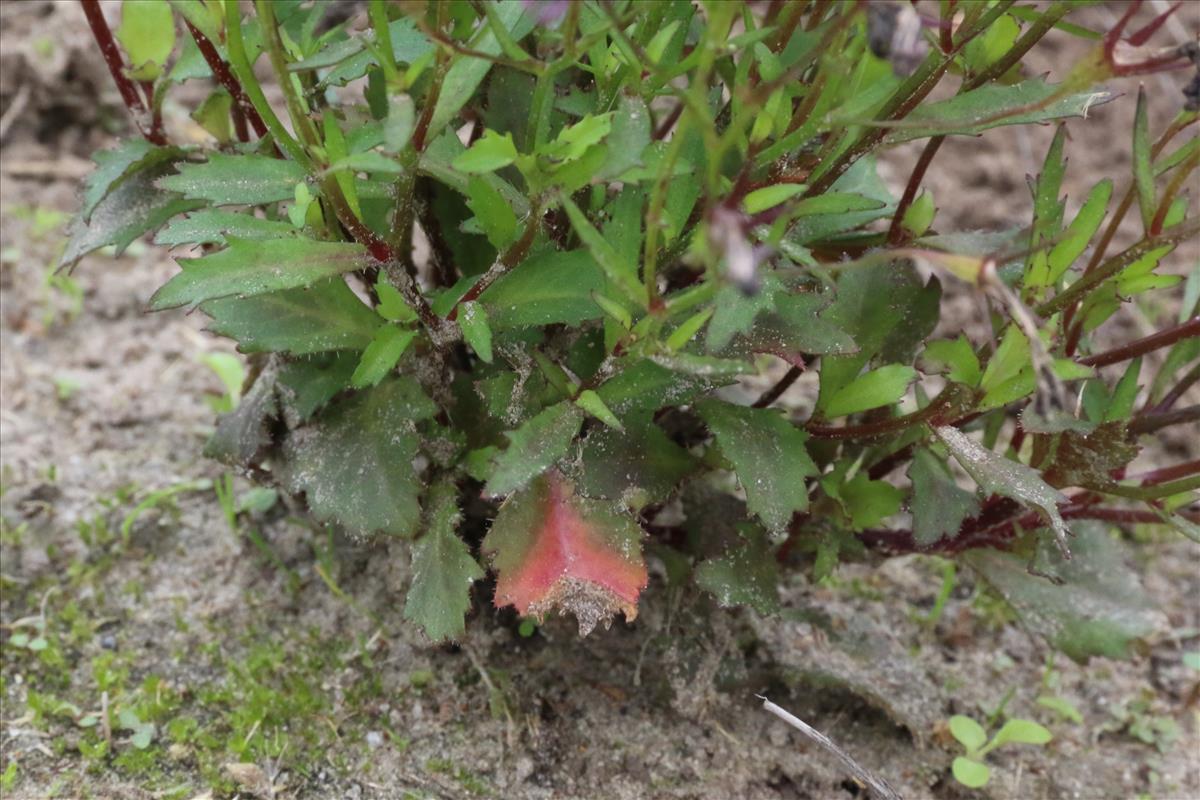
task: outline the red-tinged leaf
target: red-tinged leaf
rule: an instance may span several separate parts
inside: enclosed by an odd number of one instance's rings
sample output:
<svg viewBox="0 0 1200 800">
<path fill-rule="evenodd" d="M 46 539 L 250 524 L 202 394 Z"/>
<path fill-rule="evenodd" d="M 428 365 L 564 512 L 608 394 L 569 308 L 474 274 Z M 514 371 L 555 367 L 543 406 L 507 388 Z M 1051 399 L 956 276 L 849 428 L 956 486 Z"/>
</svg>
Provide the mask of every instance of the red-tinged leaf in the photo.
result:
<svg viewBox="0 0 1200 800">
<path fill-rule="evenodd" d="M 541 619 L 553 608 L 576 615 L 581 636 L 585 636 L 601 621 L 607 627 L 618 610 L 631 622 L 637 617 L 637 598 L 649 579 L 641 554 L 641 529 L 632 518 L 617 512 L 602 504 L 575 495 L 573 486 L 552 470 L 504 502 L 483 546 L 498 574 L 494 604 L 498 607 L 514 605 L 519 613 Z"/>
</svg>

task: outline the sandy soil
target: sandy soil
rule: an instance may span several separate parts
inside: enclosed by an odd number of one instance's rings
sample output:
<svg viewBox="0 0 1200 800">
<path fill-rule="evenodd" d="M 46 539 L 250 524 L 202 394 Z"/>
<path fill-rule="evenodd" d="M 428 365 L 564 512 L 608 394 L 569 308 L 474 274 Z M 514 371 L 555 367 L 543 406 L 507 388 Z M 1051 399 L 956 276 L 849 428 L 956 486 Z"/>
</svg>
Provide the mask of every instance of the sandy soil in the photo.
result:
<svg viewBox="0 0 1200 800">
<path fill-rule="evenodd" d="M 204 393 L 220 394 L 221 384 L 200 359 L 231 348 L 204 333 L 199 316 L 143 313 L 146 299 L 176 268 L 166 252 L 138 245 L 123 257 L 89 256 L 69 282 L 49 277 L 62 245 L 61 224 L 78 203 L 75 181 L 91 148 L 105 141 L 107 112 L 92 112 L 55 132 L 34 124 L 49 102 L 39 87 L 0 150 L 0 308 L 1 624 L 0 789 L 6 797 L 185 798 L 246 796 L 301 798 L 861 798 L 865 795 L 828 757 L 760 709 L 754 695 L 764 692 L 830 735 L 909 798 L 1200 798 L 1197 678 L 1179 663 L 1200 637 L 1200 586 L 1195 547 L 1159 532 L 1138 532 L 1132 557 L 1170 626 L 1135 663 L 1056 661 L 962 571 L 938 621 L 923 623 L 941 585 L 941 564 L 918 557 L 844 567 L 828 586 L 792 574 L 782 591 L 786 610 L 777 620 L 718 609 L 693 590 L 668 586 L 659 565 L 637 623 L 577 639 L 572 620 L 553 620 L 527 638 L 480 601 L 462 647 L 431 647 L 399 618 L 409 569 L 406 548 L 331 540 L 283 504 L 243 515 L 232 529 L 211 488 L 186 490 L 132 517 L 131 512 L 155 491 L 222 479 L 220 468 L 199 455 L 213 420 Z M 930 176 L 945 227 L 1008 227 L 1026 221 L 1030 208 L 1022 176 L 1037 169 L 1049 131 L 1014 136 L 1003 129 L 946 147 Z M 997 750 L 987 790 L 967 793 L 948 776 L 955 750 L 943 723 L 954 712 L 985 718 L 1004 703 L 1008 714 L 1041 720 L 1056 734 L 1051 745 Z M 1069 127 L 1073 201 L 1096 171 L 1123 174 L 1133 97 L 1126 96 Z M 77 36 L 81 22 L 72 3 L 42 17 L 4 13 L 4 50 L 35 48 L 38 37 Z M 101 73 L 96 63 L 71 54 L 58 85 L 62 108 L 89 108 L 87 83 L 66 76 Z M 155 727 L 148 747 L 139 747 L 133 728 L 89 726 L 86 719 L 106 708 L 128 710 Z M 1170 306 L 1126 313 L 1117 326 L 1150 327 L 1162 322 Z M 1082 716 L 1076 723 L 1035 702 L 1045 695 L 1068 701 Z M 1073 50 L 1059 37 L 1029 64 L 1037 69 Z M 890 156 L 885 175 L 902 186 L 911 152 Z M 41 633 L 43 649 L 13 644 L 20 632 Z M 1157 92 L 1159 118 L 1178 98 Z M 1197 9 L 1190 9 L 1186 29 L 1200 28 Z"/>
</svg>

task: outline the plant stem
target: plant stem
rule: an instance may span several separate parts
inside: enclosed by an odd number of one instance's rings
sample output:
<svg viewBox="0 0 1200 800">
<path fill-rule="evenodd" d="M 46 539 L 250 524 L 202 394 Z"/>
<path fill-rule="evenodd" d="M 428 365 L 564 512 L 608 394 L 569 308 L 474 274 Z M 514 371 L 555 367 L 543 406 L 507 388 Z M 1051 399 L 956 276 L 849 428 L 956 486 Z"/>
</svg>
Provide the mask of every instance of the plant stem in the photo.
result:
<svg viewBox="0 0 1200 800">
<path fill-rule="evenodd" d="M 540 201 L 531 210 L 521 237 L 508 248 L 501 256 L 460 299 L 447 316 L 447 320 L 455 320 L 460 306 L 464 303 L 474 301 L 498 279 L 523 260 L 536 237 L 542 214 Z"/>
<path fill-rule="evenodd" d="M 1172 345 L 1179 341 L 1200 336 L 1200 317 L 1196 317 L 1186 322 L 1101 353 L 1078 359 L 1077 362 L 1086 366 L 1102 367 L 1122 362 L 1155 350 Z"/>
<path fill-rule="evenodd" d="M 1145 434 L 1152 433 L 1166 427 L 1200 421 L 1200 405 L 1193 405 L 1184 408 L 1170 411 L 1142 413 L 1133 419 L 1129 429 L 1132 434 Z"/>
<path fill-rule="evenodd" d="M 1197 363 L 1166 393 L 1158 404 L 1154 406 L 1152 410 L 1158 412 L 1164 412 L 1169 411 L 1188 389 L 1200 381 L 1200 363 Z"/>
<path fill-rule="evenodd" d="M 796 366 L 791 366 L 776 384 L 761 394 L 759 398 L 752 404 L 752 408 L 764 408 L 769 406 L 787 391 L 803 373 L 803 368 Z"/>
<path fill-rule="evenodd" d="M 230 66 L 238 79 L 253 107 L 258 113 L 278 146 L 282 147 L 292 159 L 311 172 L 314 166 L 306 151 L 284 127 L 268 102 L 254 74 L 246 53 L 241 27 L 241 17 L 238 2 L 225 3 L 226 17 L 226 41 Z"/>
<path fill-rule="evenodd" d="M 159 125 L 154 125 L 149 132 L 142 127 L 141 118 L 147 110 L 147 106 L 133 81 L 126 75 L 123 57 L 104 16 L 98 0 L 79 0 L 93 35 L 124 103 L 134 119 L 135 125 L 146 139 L 157 145 L 166 145 L 167 141 L 161 130 Z"/>
<path fill-rule="evenodd" d="M 245 121 L 249 123 L 258 137 L 262 138 L 267 134 L 268 130 L 261 117 L 247 96 L 240 83 L 230 70 L 211 41 L 198 29 L 189 22 L 185 23 L 197 46 L 217 81 L 232 97 L 236 107 L 244 117 L 243 128 Z"/>
<path fill-rule="evenodd" d="M 255 7 L 258 13 L 265 48 L 269 59 L 276 74 L 294 130 L 303 142 L 310 147 L 319 145 L 321 141 L 315 125 L 297 91 L 290 72 L 275 18 L 272 0 L 255 0 Z"/>
</svg>

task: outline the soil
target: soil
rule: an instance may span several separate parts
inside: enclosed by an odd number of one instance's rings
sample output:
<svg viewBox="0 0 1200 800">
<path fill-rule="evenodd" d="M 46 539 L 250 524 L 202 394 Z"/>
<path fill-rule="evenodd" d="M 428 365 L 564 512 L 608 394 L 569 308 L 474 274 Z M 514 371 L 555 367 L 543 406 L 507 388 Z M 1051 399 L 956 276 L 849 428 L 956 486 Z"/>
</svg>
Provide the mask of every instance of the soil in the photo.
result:
<svg viewBox="0 0 1200 800">
<path fill-rule="evenodd" d="M 668 586 L 659 563 L 636 622 L 577 638 L 573 620 L 553 619 L 525 637 L 479 597 L 462 646 L 432 647 L 400 615 L 409 569 L 406 546 L 332 540 L 283 500 L 231 527 L 210 483 L 223 483 L 223 471 L 200 455 L 223 384 L 201 360 L 233 349 L 204 332 L 200 315 L 143 313 L 148 295 L 177 269 L 168 252 L 138 243 L 120 258 L 93 254 L 69 278 L 53 277 L 66 217 L 78 207 L 77 181 L 93 148 L 111 140 L 106 121 L 120 120 L 119 102 L 87 44 L 82 16 L 73 2 L 0 8 L 4 58 L 35 59 L 50 41 L 61 65 L 0 84 L 3 109 L 28 85 L 27 100 L 0 149 L 0 363 L 2 710 L 0 721 L 0 788 L 5 797 L 180 798 L 227 797 L 334 798 L 864 798 L 865 794 L 833 759 L 759 707 L 762 693 L 824 732 L 908 798 L 1200 798 L 1200 684 L 1180 659 L 1200 639 L 1200 575 L 1194 546 L 1160 530 L 1137 530 L 1130 556 L 1168 624 L 1136 661 L 1069 663 L 1023 630 L 963 569 L 938 619 L 924 622 L 942 585 L 943 563 L 923 556 L 843 566 L 826 584 L 790 574 L 780 592 L 786 610 L 777 619 L 718 609 L 694 590 Z M 1051 131 L 1002 129 L 949 143 L 928 176 L 946 229 L 1011 227 L 1026 222 L 1031 208 L 1022 176 L 1036 172 Z M 955 750 L 944 721 L 957 712 L 984 719 L 1006 714 L 1040 720 L 1056 734 L 1048 746 L 1002 748 L 989 757 L 993 778 L 985 789 L 970 793 L 949 777 Z M 1120 98 L 1070 125 L 1068 191 L 1075 205 L 1097 174 L 1123 176 L 1135 91 L 1126 80 Z M 1178 292 L 1155 307 L 1127 308 L 1104 335 L 1156 329 L 1178 306 Z M 1026 71 L 1061 70 L 1081 48 L 1057 33 L 1031 56 Z M 104 709 L 124 709 L 155 726 L 148 747 L 125 722 L 110 730 L 88 724 Z M 1144 468 L 1197 456 L 1196 437 L 1143 452 Z M 1178 86 L 1146 78 L 1158 124 L 1179 106 Z M 899 150 L 880 168 L 895 190 L 903 187 L 915 151 Z M 1055 696 L 1079 711 L 1074 722 L 1036 701 Z M 1200 3 L 1177 15 L 1185 32 L 1200 29 Z M 1194 250 L 1175 257 L 1172 270 L 1196 263 Z M 42 646 L 16 644 L 18 633 L 40 634 Z M 1115 9 L 1101 6 L 1087 20 L 1099 26 Z M 234 479 L 234 497 L 246 497 L 251 485 Z M 133 512 L 166 488 L 176 493 Z M 963 317 L 979 312 L 964 299 Z"/>
</svg>

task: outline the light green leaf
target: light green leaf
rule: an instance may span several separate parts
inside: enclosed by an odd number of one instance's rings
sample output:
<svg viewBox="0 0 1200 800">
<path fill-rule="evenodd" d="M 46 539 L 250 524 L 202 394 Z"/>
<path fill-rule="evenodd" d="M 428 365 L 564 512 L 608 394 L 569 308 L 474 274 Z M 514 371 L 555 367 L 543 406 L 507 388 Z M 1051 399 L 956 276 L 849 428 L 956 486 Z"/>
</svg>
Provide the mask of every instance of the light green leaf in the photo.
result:
<svg viewBox="0 0 1200 800">
<path fill-rule="evenodd" d="M 432 641 L 460 639 L 465 632 L 464 615 L 470 607 L 470 586 L 485 574 L 456 533 L 461 517 L 457 502 L 457 492 L 452 482 L 440 482 L 431 489 L 428 500 L 429 516 L 426 533 L 412 546 L 412 579 L 403 613 L 405 618 L 419 625 Z"/>
<path fill-rule="evenodd" d="M 516 238 L 518 227 L 518 220 L 510 205 L 493 185 L 478 176 L 472 176 L 467 187 L 467 203 L 492 246 L 499 251 L 504 249 Z"/>
<path fill-rule="evenodd" d="M 1046 285 L 1054 285 L 1084 251 L 1103 221 L 1111 195 L 1113 185 L 1111 179 L 1104 179 L 1093 188 L 1077 215 L 1049 253 L 1048 262 L 1049 271 Z"/>
<path fill-rule="evenodd" d="M 1029 341 L 1016 325 L 1010 325 L 987 365 L 981 380 L 981 387 L 985 393 L 980 403 L 980 410 L 995 408 L 1031 394 L 1036 387 L 1036 379 L 1033 372 Z"/>
<path fill-rule="evenodd" d="M 460 305 L 456 319 L 466 342 L 485 363 L 492 363 L 493 359 L 492 344 L 492 334 L 488 321 L 487 313 L 484 307 L 477 302 L 469 301 Z"/>
<path fill-rule="evenodd" d="M 383 325 L 377 329 L 373 339 L 363 352 L 360 361 L 351 378 L 351 385 L 355 388 L 363 388 L 376 385 L 393 369 L 415 337 L 415 332 L 391 325 Z"/>
<path fill-rule="evenodd" d="M 520 488 L 552 466 L 566 454 L 583 421 L 583 412 L 570 401 L 562 401 L 544 410 L 517 429 L 508 433 L 509 445 L 496 459 L 495 467 L 484 492 L 490 496 L 506 495 Z"/>
<path fill-rule="evenodd" d="M 820 408 L 827 417 L 835 418 L 895 403 L 901 399 L 907 390 L 908 385 L 916 379 L 917 373 L 913 368 L 901 365 L 887 365 L 863 374 L 833 393 Z"/>
<path fill-rule="evenodd" d="M 332 279 L 304 289 L 293 289 L 242 298 L 231 297 L 205 302 L 200 309 L 214 319 L 207 329 L 215 333 L 237 340 L 242 352 L 288 352 L 299 355 L 342 349 L 358 350 L 368 346 L 382 321 L 380 316 L 367 307 L 341 279 Z"/>
<path fill-rule="evenodd" d="M 586 114 L 579 122 L 564 128 L 554 140 L 542 149 L 540 153 L 554 162 L 561 163 L 577 160 L 592 146 L 602 141 L 612 129 L 612 113 L 597 115 Z"/>
<path fill-rule="evenodd" d="M 395 93 L 388 96 L 388 113 L 383 125 L 383 135 L 384 139 L 383 148 L 385 152 L 395 155 L 400 153 L 407 145 L 413 132 L 415 124 L 415 107 L 411 97 L 405 93 Z"/>
<path fill-rule="evenodd" d="M 985 764 L 959 755 L 952 763 L 952 772 L 955 778 L 960 784 L 973 789 L 981 788 L 988 783 L 990 776 L 990 770 Z"/>
<path fill-rule="evenodd" d="M 973 387 L 977 386 L 982 376 L 982 369 L 970 341 L 961 333 L 956 339 L 935 341 L 928 344 L 922 354 L 921 360 L 938 371 L 944 371 L 949 380 Z"/>
<path fill-rule="evenodd" d="M 806 451 L 807 434 L 787 421 L 776 412 L 768 409 L 754 409 L 711 400 L 698 404 L 697 408 L 713 433 L 722 453 L 732 464 L 745 491 L 749 510 L 758 516 L 771 531 L 778 533 L 786 530 L 794 512 L 806 510 L 808 503 L 806 480 L 820 473 Z"/>
<path fill-rule="evenodd" d="M 989 749 L 993 749 L 1009 743 L 1019 743 L 1035 745 L 1042 745 L 1051 741 L 1053 737 L 1049 730 L 1035 722 L 1023 719 L 1008 719 L 989 744 Z"/>
<path fill-rule="evenodd" d="M 582 391 L 575 400 L 576 405 L 614 430 L 623 431 L 624 427 L 621 422 L 604 403 L 598 394 L 593 390 L 588 389 Z"/>
<path fill-rule="evenodd" d="M 211 153 L 207 161 L 200 163 L 182 163 L 177 166 L 178 174 L 163 177 L 157 182 L 160 188 L 180 193 L 186 198 L 206 201 L 215 205 L 257 205 L 293 199 L 295 184 L 307 178 L 304 168 L 296 162 L 264 156 L 247 154 L 239 155 Z"/>
<path fill-rule="evenodd" d="M 337 159 L 322 174 L 330 174 L 346 172 L 364 172 L 385 175 L 401 175 L 404 171 L 400 163 L 384 154 L 373 151 L 364 151 L 343 156 Z"/>
<path fill-rule="evenodd" d="M 252 241 L 230 237 L 227 249 L 195 259 L 184 259 L 179 262 L 183 270 L 157 291 L 149 302 L 153 311 L 187 305 L 197 305 L 209 300 L 235 295 L 243 297 L 310 285 L 322 279 L 363 268 L 369 263 L 369 256 L 361 245 L 337 242 L 321 242 L 299 238 L 276 239 Z"/>
<path fill-rule="evenodd" d="M 488 130 L 464 152 L 453 159 L 451 165 L 454 169 L 470 174 L 489 173 L 513 163 L 519 155 L 516 149 L 511 133 L 501 134 Z"/>
<path fill-rule="evenodd" d="M 931 226 L 937 209 L 934 203 L 933 194 L 926 190 L 920 194 L 905 212 L 902 222 L 902 227 L 914 237 L 923 236 Z"/>
<path fill-rule="evenodd" d="M 803 184 L 785 183 L 758 189 L 747 194 L 743 201 L 745 211 L 750 214 L 756 214 L 779 205 L 802 193 L 806 188 Z"/>
<path fill-rule="evenodd" d="M 358 536 L 381 532 L 405 537 L 415 534 L 420 515 L 418 496 L 421 480 L 412 463 L 420 448 L 414 423 L 432 417 L 438 410 L 410 377 L 393 378 L 324 409 L 310 425 L 293 432 L 284 443 L 284 457 L 280 467 L 281 479 L 290 492 L 303 492 L 316 519 L 338 523 Z"/>
<path fill-rule="evenodd" d="M 116 37 L 129 56 L 131 66 L 127 73 L 134 79 L 140 81 L 151 81 L 157 78 L 175 46 L 175 26 L 170 5 L 164 0 L 125 0 L 121 6 L 121 21 L 115 32 Z"/>
<path fill-rule="evenodd" d="M 985 730 L 972 718 L 962 715 L 955 715 L 950 718 L 948 725 L 951 735 L 969 751 L 974 752 L 979 750 L 987 743 L 987 736 Z"/>
</svg>

